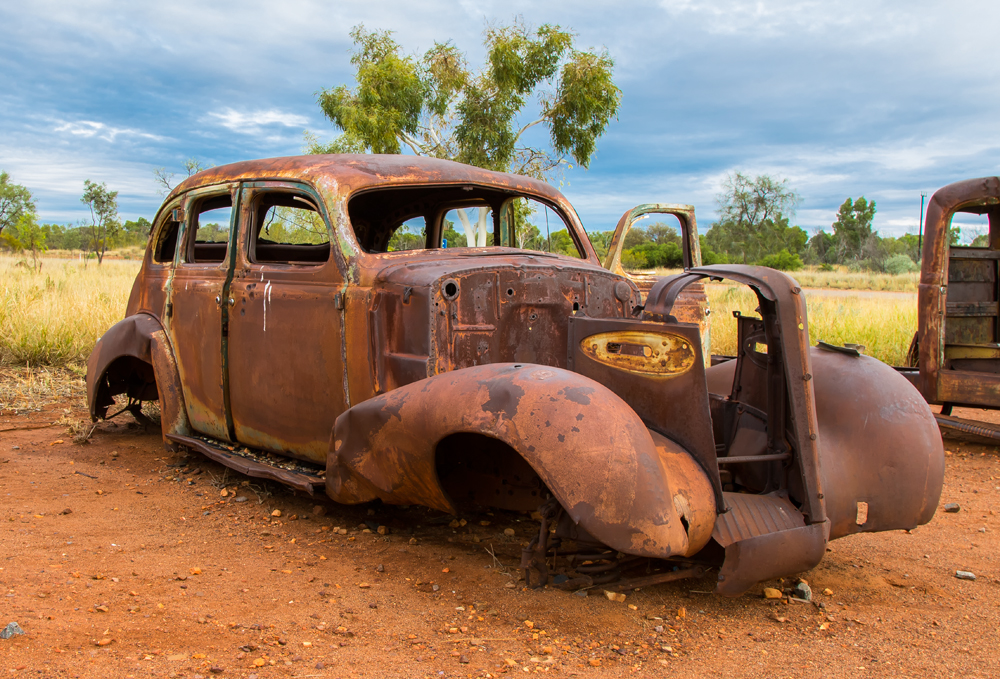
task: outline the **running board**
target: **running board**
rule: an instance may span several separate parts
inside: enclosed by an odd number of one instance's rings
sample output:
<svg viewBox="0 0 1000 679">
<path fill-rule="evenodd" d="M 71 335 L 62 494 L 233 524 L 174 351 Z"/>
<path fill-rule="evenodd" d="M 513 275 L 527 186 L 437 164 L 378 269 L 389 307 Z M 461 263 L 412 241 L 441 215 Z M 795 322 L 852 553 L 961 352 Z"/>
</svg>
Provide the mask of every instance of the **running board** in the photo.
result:
<svg viewBox="0 0 1000 679">
<path fill-rule="evenodd" d="M 266 455 L 237 445 L 232 449 L 220 442 L 206 439 L 168 433 L 164 436 L 173 442 L 198 451 L 207 457 L 225 466 L 250 477 L 273 480 L 313 495 L 325 488 L 325 469 L 283 456 L 280 463 L 292 468 L 288 469 L 253 459 L 249 456 L 262 457 Z"/>
<path fill-rule="evenodd" d="M 934 417 L 942 433 L 960 440 L 997 445 L 1000 440 L 1000 426 L 993 424 L 934 413 Z"/>
<path fill-rule="evenodd" d="M 712 536 L 725 550 L 725 559 L 719 573 L 716 593 L 726 596 L 739 596 L 761 581 L 809 570 L 819 563 L 824 555 L 828 531 L 828 523 L 806 525 L 802 514 L 788 499 L 778 495 L 754 495 L 726 492 L 723 497 L 729 511 L 719 516 Z"/>
</svg>

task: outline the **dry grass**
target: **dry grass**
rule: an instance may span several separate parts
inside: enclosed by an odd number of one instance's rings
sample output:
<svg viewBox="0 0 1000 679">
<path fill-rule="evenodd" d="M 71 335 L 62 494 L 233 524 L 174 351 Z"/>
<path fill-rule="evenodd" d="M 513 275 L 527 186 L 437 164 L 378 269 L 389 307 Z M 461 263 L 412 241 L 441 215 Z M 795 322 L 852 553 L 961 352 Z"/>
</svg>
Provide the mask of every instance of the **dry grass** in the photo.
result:
<svg viewBox="0 0 1000 679">
<path fill-rule="evenodd" d="M 40 273 L 18 265 L 18 258 L 0 257 L 0 366 L 22 366 L 29 365 L 64 366 L 81 365 L 85 362 L 98 338 L 112 325 L 123 317 L 132 283 L 139 269 L 139 261 L 106 260 L 103 265 L 45 257 Z"/>
<path fill-rule="evenodd" d="M 901 291 L 916 292 L 919 281 L 919 272 L 908 273 L 895 275 L 889 274 L 865 272 L 851 272 L 841 266 L 840 270 L 826 272 L 811 268 L 806 270 L 790 273 L 803 288 L 828 288 L 848 290 Z"/>
<path fill-rule="evenodd" d="M 866 346 L 865 353 L 891 365 L 904 365 L 907 351 L 917 326 L 916 300 L 912 298 L 892 296 L 869 298 L 846 296 L 831 297 L 811 296 L 806 292 L 808 324 L 811 345 L 821 340 L 834 344 L 856 343 Z M 712 350 L 713 354 L 736 355 L 736 326 L 732 313 L 736 309 L 746 315 L 756 315 L 757 299 L 748 287 L 719 284 L 706 285 L 711 311 L 711 328 Z"/>
<path fill-rule="evenodd" d="M 82 367 L 25 367 L 15 368 L 0 368 L 0 413 L 20 414 L 39 411 L 48 405 L 70 399 L 83 403 L 86 392 L 85 373 Z"/>
<path fill-rule="evenodd" d="M 795 272 L 788 272 L 804 288 L 828 288 L 833 289 L 908 292 L 916 292 L 919 281 L 919 272 L 895 275 L 889 274 L 865 272 L 853 272 L 842 266 L 832 271 L 821 271 L 816 267 L 811 267 Z M 633 273 L 652 274 L 663 276 L 681 273 L 680 269 L 660 269 Z"/>
</svg>

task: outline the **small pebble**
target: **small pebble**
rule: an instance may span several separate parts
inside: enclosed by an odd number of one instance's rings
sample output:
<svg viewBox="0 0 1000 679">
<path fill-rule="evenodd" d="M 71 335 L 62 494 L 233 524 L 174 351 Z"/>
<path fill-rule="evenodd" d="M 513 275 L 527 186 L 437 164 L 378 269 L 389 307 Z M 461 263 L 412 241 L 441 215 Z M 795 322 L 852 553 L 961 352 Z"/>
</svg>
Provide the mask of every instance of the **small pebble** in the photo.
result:
<svg viewBox="0 0 1000 679">
<path fill-rule="evenodd" d="M 234 500 L 234 502 L 240 503 L 245 502 L 249 499 L 245 496 L 237 496 Z"/>
<path fill-rule="evenodd" d="M 947 503 L 942 507 L 946 513 L 958 513 L 960 510 L 960 505 L 957 503 Z"/>
<path fill-rule="evenodd" d="M 799 582 L 795 587 L 793 591 L 793 595 L 806 601 L 811 601 L 812 597 L 812 592 L 810 586 L 804 582 Z"/>
<path fill-rule="evenodd" d="M 976 580 L 976 576 L 974 573 L 967 571 L 957 570 L 955 576 L 958 579 L 969 580 L 973 581 Z"/>
</svg>

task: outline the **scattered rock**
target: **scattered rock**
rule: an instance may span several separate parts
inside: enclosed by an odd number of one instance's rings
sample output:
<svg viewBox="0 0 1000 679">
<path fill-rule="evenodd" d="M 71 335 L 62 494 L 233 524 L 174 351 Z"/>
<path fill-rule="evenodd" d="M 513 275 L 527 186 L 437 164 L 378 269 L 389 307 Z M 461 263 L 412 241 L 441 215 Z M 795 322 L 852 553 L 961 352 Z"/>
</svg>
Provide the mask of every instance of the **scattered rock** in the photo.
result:
<svg viewBox="0 0 1000 679">
<path fill-rule="evenodd" d="M 961 509 L 959 503 L 947 503 L 942 507 L 946 513 L 958 513 Z"/>
<path fill-rule="evenodd" d="M 189 569 L 189 570 L 192 575 L 199 575 L 203 572 L 200 568 L 196 567 L 193 567 Z"/>
<path fill-rule="evenodd" d="M 586 598 L 588 595 L 587 591 L 582 589 L 575 592 L 574 591 L 574 595 L 584 598 Z M 513 586 L 513 584 L 508 582 L 508 586 Z"/>
<path fill-rule="evenodd" d="M 833 594 L 833 590 L 829 588 L 825 588 L 822 593 L 826 596 L 832 596 Z"/>
<path fill-rule="evenodd" d="M 277 518 L 282 516 L 282 514 L 281 510 L 276 509 L 271 512 L 271 516 Z"/>
<path fill-rule="evenodd" d="M 972 581 L 976 580 L 976 575 L 969 571 L 957 570 L 955 576 L 957 579 L 968 580 Z"/>
<path fill-rule="evenodd" d="M 511 537 L 515 535 L 515 533 L 514 529 L 510 528 L 506 528 L 502 533 L 506 536 Z"/>
<path fill-rule="evenodd" d="M 25 633 L 17 622 L 11 622 L 2 630 L 0 630 L 0 639 L 9 639 L 14 636 L 19 635 L 24 635 Z"/>
<path fill-rule="evenodd" d="M 68 515 L 73 513 L 71 509 L 67 508 L 58 513 L 61 515 Z"/>
<path fill-rule="evenodd" d="M 432 585 L 432 589 L 435 593 L 436 592 L 440 590 L 440 586 L 436 584 Z"/>
<path fill-rule="evenodd" d="M 460 655 L 459 659 L 459 663 L 463 664 L 467 664 L 471 661 L 470 660 L 468 656 L 463 654 L 464 655 Z"/>
<path fill-rule="evenodd" d="M 224 668 L 223 668 L 219 666 L 213 666 L 208 670 L 212 673 L 216 674 L 220 674 L 224 672 Z"/>
<path fill-rule="evenodd" d="M 379 564 L 375 567 L 376 572 L 382 573 L 386 572 L 383 564 Z"/>
<path fill-rule="evenodd" d="M 418 540 L 415 538 L 410 538 L 409 543 L 407 544 L 414 545 L 418 544 Z"/>
<path fill-rule="evenodd" d="M 110 644 L 114 641 L 110 638 L 105 637 L 96 642 L 96 646 L 102 647 L 110 645 Z"/>
<path fill-rule="evenodd" d="M 806 601 L 812 601 L 812 592 L 810 587 L 806 581 L 802 581 L 797 584 L 793 590 L 793 595 Z"/>
<path fill-rule="evenodd" d="M 377 529 L 378 534 L 382 535 L 386 535 L 390 532 L 388 527 L 384 525 L 379 525 Z"/>
<path fill-rule="evenodd" d="M 768 587 L 764 588 L 763 595 L 765 599 L 781 599 L 782 595 L 781 591 L 775 588 Z"/>
<path fill-rule="evenodd" d="M 240 503 L 248 501 L 248 497 L 240 495 L 242 496 L 237 496 L 234 500 L 234 502 Z"/>
<path fill-rule="evenodd" d="M 611 601 L 622 603 L 627 599 L 626 595 L 622 593 L 614 592 L 609 590 L 605 590 L 604 593 L 607 598 Z"/>
</svg>

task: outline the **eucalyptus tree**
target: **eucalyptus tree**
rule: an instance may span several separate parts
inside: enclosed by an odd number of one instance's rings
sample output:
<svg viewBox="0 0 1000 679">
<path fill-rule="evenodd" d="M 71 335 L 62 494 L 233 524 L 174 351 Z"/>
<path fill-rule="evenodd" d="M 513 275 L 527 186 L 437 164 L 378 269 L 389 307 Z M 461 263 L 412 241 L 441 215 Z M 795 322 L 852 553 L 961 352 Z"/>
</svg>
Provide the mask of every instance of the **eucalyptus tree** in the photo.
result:
<svg viewBox="0 0 1000 679">
<path fill-rule="evenodd" d="M 622 93 L 612 80 L 614 63 L 606 50 L 578 50 L 572 33 L 547 23 L 534 31 L 519 20 L 508 26 L 492 25 L 485 30 L 486 63 L 478 70 L 471 68 L 465 55 L 451 42 L 437 43 L 421 57 L 406 55 L 389 31 L 369 31 L 361 24 L 350 31 L 355 47 L 351 61 L 356 70 L 354 87 L 340 85 L 320 92 L 317 100 L 323 112 L 342 133 L 329 144 L 306 135 L 311 153 L 363 152 L 397 154 L 406 149 L 417 155 L 454 160 L 483 168 L 544 178 L 561 166 L 589 166 L 596 149 L 596 143 L 618 111 Z M 474 226 L 463 210 L 458 212 L 470 244 L 485 244 L 487 209 L 483 207 Z M 548 134 L 532 132 L 537 126 Z"/>
</svg>

